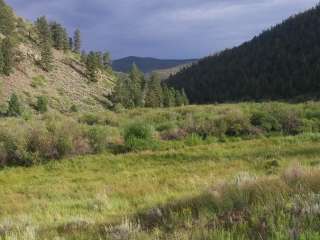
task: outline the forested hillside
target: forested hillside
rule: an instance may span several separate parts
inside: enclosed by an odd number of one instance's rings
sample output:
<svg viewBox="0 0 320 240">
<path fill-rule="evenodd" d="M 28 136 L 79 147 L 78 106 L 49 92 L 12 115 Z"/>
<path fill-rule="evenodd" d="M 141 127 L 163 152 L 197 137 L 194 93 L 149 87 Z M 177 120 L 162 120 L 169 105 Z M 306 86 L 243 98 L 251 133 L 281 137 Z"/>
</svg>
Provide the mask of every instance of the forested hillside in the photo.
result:
<svg viewBox="0 0 320 240">
<path fill-rule="evenodd" d="M 27 112 L 38 111 L 38 103 L 46 104 L 46 109 L 50 108 L 64 112 L 73 111 L 80 109 L 86 110 L 91 109 L 103 109 L 106 101 L 105 95 L 110 92 L 116 79 L 112 72 L 110 64 L 109 54 L 100 52 L 81 53 L 82 45 L 82 36 L 79 29 L 74 29 L 74 34 L 70 37 L 67 30 L 62 24 L 55 21 L 49 20 L 44 16 L 40 17 L 34 22 L 30 22 L 18 17 L 10 7 L 2 0 L 0 0 L 0 114 L 7 114 L 9 99 L 18 99 L 21 106 Z"/>
<path fill-rule="evenodd" d="M 127 73 L 130 71 L 133 64 L 136 64 L 142 72 L 147 73 L 149 73 L 153 71 L 158 70 L 166 69 L 176 67 L 180 65 L 189 64 L 194 62 L 198 60 L 194 59 L 176 60 L 170 60 L 151 58 L 135 57 L 131 56 L 133 57 L 128 57 L 116 60 L 112 62 L 112 66 L 115 71 L 123 72 Z"/>
<path fill-rule="evenodd" d="M 189 68 L 183 70 L 174 76 L 170 77 L 168 81 L 169 85 L 178 88 L 185 90 L 192 103 L 203 103 L 248 100 L 279 99 L 308 98 L 319 98 L 320 82 L 320 6 L 317 7 L 298 15 L 292 17 L 280 24 L 264 32 L 250 41 L 232 49 L 228 49 L 217 54 L 201 60 Z"/>
</svg>

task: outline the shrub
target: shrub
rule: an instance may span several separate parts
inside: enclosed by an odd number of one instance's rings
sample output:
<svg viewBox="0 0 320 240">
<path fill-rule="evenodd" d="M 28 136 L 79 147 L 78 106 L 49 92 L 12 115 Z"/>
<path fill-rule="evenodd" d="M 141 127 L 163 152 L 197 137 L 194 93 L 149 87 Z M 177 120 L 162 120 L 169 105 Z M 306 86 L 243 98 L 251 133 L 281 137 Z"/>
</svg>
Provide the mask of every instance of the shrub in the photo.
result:
<svg viewBox="0 0 320 240">
<path fill-rule="evenodd" d="M 91 126 L 99 123 L 99 119 L 97 115 L 98 114 L 89 113 L 87 114 L 85 114 L 81 116 L 79 120 L 81 123 L 85 123 L 86 124 L 91 125 Z"/>
<path fill-rule="evenodd" d="M 231 136 L 237 136 L 248 135 L 251 131 L 251 126 L 250 122 L 249 117 L 240 111 L 234 111 L 236 110 L 228 112 L 220 121 L 224 121 L 226 125 L 226 135 Z"/>
<path fill-rule="evenodd" d="M 40 112 L 40 113 L 44 113 L 48 111 L 48 98 L 45 96 L 41 96 L 37 97 L 37 99 L 36 110 Z"/>
<path fill-rule="evenodd" d="M 136 122 L 125 127 L 124 132 L 124 137 L 125 145 L 128 149 L 133 150 L 143 150 L 154 146 L 154 140 L 153 136 L 154 132 L 154 128 L 150 125 L 145 123 L 137 122 Z"/>
<path fill-rule="evenodd" d="M 78 108 L 74 103 L 70 108 L 70 112 L 78 112 Z"/>
<path fill-rule="evenodd" d="M 89 129 L 87 134 L 89 141 L 89 143 L 92 149 L 95 153 L 101 152 L 106 148 L 107 144 L 107 139 L 108 137 L 107 132 L 105 128 L 100 126 L 95 126 L 90 128 Z"/>
<path fill-rule="evenodd" d="M 252 125 L 261 129 L 267 132 L 275 131 L 279 131 L 281 129 L 281 125 L 278 120 L 278 119 L 273 116 L 272 114 L 265 111 L 254 111 L 250 119 L 250 121 Z"/>
<path fill-rule="evenodd" d="M 16 94 L 12 94 L 8 103 L 8 105 L 7 116 L 14 117 L 21 116 L 22 112 L 22 107 L 20 103 L 17 95 Z"/>
<path fill-rule="evenodd" d="M 199 144 L 203 143 L 203 138 L 202 140 L 201 136 L 198 135 L 193 133 L 193 134 L 190 135 L 186 138 L 185 143 L 185 144 L 189 146 L 192 146 L 201 145 Z"/>
<path fill-rule="evenodd" d="M 33 76 L 31 86 L 34 88 L 42 87 L 46 85 L 47 81 L 43 75 L 39 75 L 34 77 Z"/>
<path fill-rule="evenodd" d="M 294 111 L 287 109 L 289 110 L 283 111 L 280 114 L 280 121 L 282 128 L 282 130 L 285 134 L 294 135 L 301 133 L 303 130 L 303 123 L 301 115 L 298 112 Z"/>
</svg>

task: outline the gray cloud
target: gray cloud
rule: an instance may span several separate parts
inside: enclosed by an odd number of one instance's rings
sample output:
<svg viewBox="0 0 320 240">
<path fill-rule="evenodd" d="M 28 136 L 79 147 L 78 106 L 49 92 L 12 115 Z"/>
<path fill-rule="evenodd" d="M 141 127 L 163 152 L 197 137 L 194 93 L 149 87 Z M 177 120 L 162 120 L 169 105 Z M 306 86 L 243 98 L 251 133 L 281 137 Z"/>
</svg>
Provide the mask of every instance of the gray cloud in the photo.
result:
<svg viewBox="0 0 320 240">
<path fill-rule="evenodd" d="M 37 16 L 45 15 L 64 24 L 71 31 L 78 26 L 82 29 L 85 49 L 109 50 L 115 58 L 129 55 L 150 56 L 166 58 L 178 58 L 201 57 L 228 47 L 235 46 L 251 38 L 265 29 L 281 21 L 291 15 L 316 5 L 319 0 L 174 0 L 76 0 L 6 0 L 21 15 L 33 21 Z"/>
</svg>

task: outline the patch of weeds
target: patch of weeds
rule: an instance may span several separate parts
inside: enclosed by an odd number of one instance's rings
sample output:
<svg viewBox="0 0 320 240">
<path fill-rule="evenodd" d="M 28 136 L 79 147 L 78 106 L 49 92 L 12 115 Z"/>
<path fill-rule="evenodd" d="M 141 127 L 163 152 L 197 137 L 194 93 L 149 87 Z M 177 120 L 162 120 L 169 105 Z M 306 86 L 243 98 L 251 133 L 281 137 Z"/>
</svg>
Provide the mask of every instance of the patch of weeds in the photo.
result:
<svg viewBox="0 0 320 240">
<path fill-rule="evenodd" d="M 46 86 L 47 82 L 47 81 L 43 75 L 39 75 L 34 77 L 33 76 L 31 85 L 33 88 L 37 88 Z"/>
</svg>

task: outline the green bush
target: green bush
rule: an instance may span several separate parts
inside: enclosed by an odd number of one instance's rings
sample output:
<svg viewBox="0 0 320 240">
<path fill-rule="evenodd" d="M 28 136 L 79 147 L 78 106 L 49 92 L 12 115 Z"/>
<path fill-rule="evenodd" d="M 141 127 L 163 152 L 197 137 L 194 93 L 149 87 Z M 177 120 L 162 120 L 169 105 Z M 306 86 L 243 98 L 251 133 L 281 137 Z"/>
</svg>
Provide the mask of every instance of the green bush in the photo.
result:
<svg viewBox="0 0 320 240">
<path fill-rule="evenodd" d="M 22 107 L 19 100 L 17 95 L 16 94 L 12 94 L 9 100 L 8 104 L 8 108 L 7 113 L 6 115 L 10 117 L 16 117 L 21 116 L 22 112 Z"/>
<path fill-rule="evenodd" d="M 106 149 L 108 136 L 107 132 L 105 128 L 101 126 L 92 126 L 94 127 L 90 127 L 87 134 L 88 136 L 89 142 L 92 149 L 95 153 L 101 152 Z"/>
<path fill-rule="evenodd" d="M 281 129 L 281 125 L 277 118 L 270 113 L 271 112 L 261 111 L 254 111 L 252 115 L 250 121 L 252 125 L 261 129 L 267 132 L 278 131 Z"/>
<path fill-rule="evenodd" d="M 99 123 L 99 116 L 98 118 L 97 114 L 89 113 L 87 114 L 85 114 L 80 117 L 79 121 L 82 123 L 83 123 L 93 126 L 91 125 L 95 125 Z"/>
<path fill-rule="evenodd" d="M 40 112 L 40 113 L 44 113 L 48 111 L 48 98 L 45 96 L 39 96 L 38 98 L 37 96 L 36 110 Z"/>
<path fill-rule="evenodd" d="M 185 140 L 185 144 L 188 146 L 194 146 L 199 145 L 205 142 L 203 140 L 201 137 L 201 136 L 198 135 L 193 133 L 194 134 L 189 135 Z"/>
<path fill-rule="evenodd" d="M 301 133 L 303 130 L 303 120 L 299 112 L 288 109 L 286 110 L 281 112 L 280 115 L 280 122 L 282 127 L 282 131 L 286 134 L 291 135 L 295 135 Z"/>
<path fill-rule="evenodd" d="M 152 147 L 150 148 L 154 147 L 155 142 L 154 139 L 154 128 L 150 125 L 145 123 L 137 122 L 136 122 L 125 127 L 124 132 L 124 137 L 125 145 L 128 149 L 133 150 L 142 150 Z"/>
<path fill-rule="evenodd" d="M 249 117 L 242 112 L 237 110 L 235 110 L 227 113 L 221 120 L 225 122 L 226 126 L 226 135 L 231 136 L 239 136 L 246 135 L 250 134 L 251 130 L 251 126 Z"/>
<path fill-rule="evenodd" d="M 78 108 L 74 103 L 70 108 L 70 112 L 78 112 Z"/>
<path fill-rule="evenodd" d="M 34 77 L 33 76 L 31 86 L 34 88 L 42 87 L 46 85 L 47 81 L 43 75 L 39 75 Z"/>
</svg>

